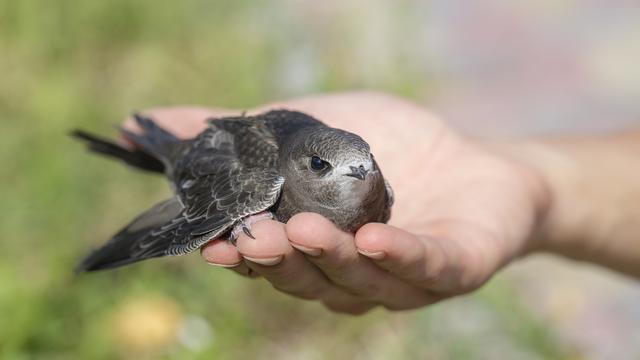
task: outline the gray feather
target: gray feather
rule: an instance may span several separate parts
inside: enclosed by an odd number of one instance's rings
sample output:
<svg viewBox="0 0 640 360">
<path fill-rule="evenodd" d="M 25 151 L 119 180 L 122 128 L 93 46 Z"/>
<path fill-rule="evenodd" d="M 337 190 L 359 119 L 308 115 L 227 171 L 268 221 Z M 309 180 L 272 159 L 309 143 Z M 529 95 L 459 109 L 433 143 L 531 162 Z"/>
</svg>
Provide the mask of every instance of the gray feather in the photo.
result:
<svg viewBox="0 0 640 360">
<path fill-rule="evenodd" d="M 226 236 L 232 227 L 252 215 L 265 211 L 271 211 L 277 220 L 285 222 L 297 212 L 312 211 L 326 216 L 344 230 L 353 231 L 366 222 L 388 220 L 392 201 L 392 194 L 369 152 L 369 145 L 357 135 L 328 127 L 319 121 L 303 113 L 279 110 L 251 117 L 243 116 L 210 120 L 208 128 L 191 140 L 179 140 L 148 118 L 136 115 L 136 120 L 143 130 L 143 134 L 123 133 L 134 144 L 164 164 L 165 174 L 172 184 L 176 197 L 155 206 L 137 218 L 118 233 L 102 247 L 88 256 L 78 268 L 84 272 L 120 266 L 149 258 L 170 255 L 181 255 L 194 251 L 212 239 Z M 308 167 L 310 156 L 321 156 L 334 165 L 324 173 L 316 172 Z M 349 169 L 360 169 L 359 180 L 342 173 Z M 368 177 L 361 175 L 368 171 L 372 174 Z"/>
</svg>

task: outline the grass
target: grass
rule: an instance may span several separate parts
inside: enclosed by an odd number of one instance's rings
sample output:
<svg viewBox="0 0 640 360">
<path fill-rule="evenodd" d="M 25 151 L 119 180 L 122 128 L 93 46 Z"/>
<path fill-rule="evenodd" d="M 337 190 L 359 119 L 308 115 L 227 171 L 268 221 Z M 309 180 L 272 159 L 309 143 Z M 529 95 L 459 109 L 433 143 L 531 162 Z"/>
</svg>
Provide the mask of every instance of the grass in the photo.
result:
<svg viewBox="0 0 640 360">
<path fill-rule="evenodd" d="M 565 350 L 502 287 L 491 285 L 479 295 L 417 312 L 392 315 L 380 309 L 358 319 L 331 314 L 317 304 L 298 301 L 275 292 L 264 281 L 243 279 L 229 272 L 204 265 L 197 256 L 151 261 L 116 271 L 76 277 L 71 270 L 90 247 L 102 242 L 133 216 L 168 194 L 164 180 L 131 171 L 115 163 L 88 155 L 66 135 L 75 126 L 106 133 L 131 111 L 160 105 L 195 104 L 243 108 L 290 95 L 362 87 L 375 88 L 414 98 L 429 91 L 427 84 L 415 79 L 422 75 L 402 60 L 403 51 L 393 52 L 384 71 L 361 72 L 362 63 L 354 63 L 352 46 L 359 41 L 349 10 L 329 26 L 302 23 L 297 14 L 285 5 L 254 2 L 192 0 L 160 3 L 151 0 L 73 1 L 0 0 L 0 157 L 1 205 L 0 280 L 0 357 L 8 359 L 57 359 L 168 358 L 222 359 L 254 356 L 259 358 L 390 357 L 475 358 L 497 341 L 536 357 L 561 357 Z M 468 306 L 478 308 L 482 318 L 489 318 L 496 337 L 462 336 L 450 320 L 453 313 Z M 394 15 L 400 24 L 408 9 L 397 7 Z"/>
</svg>

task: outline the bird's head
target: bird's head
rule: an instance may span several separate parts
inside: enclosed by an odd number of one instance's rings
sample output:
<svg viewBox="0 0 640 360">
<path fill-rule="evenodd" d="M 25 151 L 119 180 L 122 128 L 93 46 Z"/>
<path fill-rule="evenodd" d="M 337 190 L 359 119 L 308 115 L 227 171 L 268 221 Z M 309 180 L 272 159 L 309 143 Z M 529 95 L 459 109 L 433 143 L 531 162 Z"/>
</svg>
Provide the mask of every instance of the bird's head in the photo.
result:
<svg viewBox="0 0 640 360">
<path fill-rule="evenodd" d="M 370 191 L 374 183 L 380 176 L 368 144 L 360 136 L 339 129 L 320 127 L 304 133 L 304 136 L 297 136 L 288 147 L 287 161 L 284 170 L 287 183 L 308 199 L 330 207 L 338 207 L 359 206 Z"/>
</svg>

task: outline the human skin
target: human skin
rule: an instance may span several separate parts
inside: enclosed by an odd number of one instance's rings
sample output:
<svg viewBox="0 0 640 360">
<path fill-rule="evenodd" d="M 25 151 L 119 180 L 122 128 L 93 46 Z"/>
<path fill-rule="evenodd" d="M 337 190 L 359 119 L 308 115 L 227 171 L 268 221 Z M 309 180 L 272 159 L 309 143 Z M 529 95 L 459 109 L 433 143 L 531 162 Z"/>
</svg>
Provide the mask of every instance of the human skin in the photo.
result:
<svg viewBox="0 0 640 360">
<path fill-rule="evenodd" d="M 241 233 L 236 246 L 223 239 L 213 240 L 201 249 L 202 258 L 210 264 L 232 269 L 244 275 L 262 276 L 278 290 L 303 299 L 318 300 L 334 311 L 359 315 L 379 305 L 394 310 L 413 309 L 477 289 L 501 268 L 519 257 L 541 250 L 600 264 L 636 277 L 640 275 L 640 132 L 591 138 L 533 139 L 511 142 L 482 143 L 462 136 L 425 109 L 402 99 L 378 93 L 342 93 L 307 97 L 271 104 L 247 111 L 253 114 L 276 108 L 283 108 L 305 112 L 332 126 L 360 134 L 369 144 L 383 173 L 395 191 L 395 203 L 389 224 L 372 223 L 364 225 L 354 234 L 341 231 L 328 220 L 314 213 L 297 214 L 285 224 L 270 220 L 254 224 L 251 231 L 256 241 Z M 192 137 L 204 129 L 206 118 L 240 114 L 239 110 L 192 107 L 156 108 L 145 112 L 170 131 L 181 137 Z M 129 119 L 124 126 L 136 130 L 135 123 Z"/>
</svg>

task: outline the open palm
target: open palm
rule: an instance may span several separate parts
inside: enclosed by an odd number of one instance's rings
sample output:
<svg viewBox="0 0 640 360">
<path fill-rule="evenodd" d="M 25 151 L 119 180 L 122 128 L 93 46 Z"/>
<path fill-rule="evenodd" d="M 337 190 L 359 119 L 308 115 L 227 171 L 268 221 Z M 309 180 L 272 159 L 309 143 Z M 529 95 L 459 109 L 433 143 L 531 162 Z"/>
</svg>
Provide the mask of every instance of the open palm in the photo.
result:
<svg viewBox="0 0 640 360">
<path fill-rule="evenodd" d="M 254 113 L 276 108 L 284 108 L 306 112 L 332 126 L 360 134 L 369 144 L 383 173 L 395 191 L 395 203 L 389 225 L 374 223 L 365 225 L 354 234 L 344 233 L 320 215 L 309 213 L 298 214 L 284 224 L 269 220 L 255 224 L 251 230 L 257 241 L 241 234 L 236 247 L 221 239 L 212 241 L 202 249 L 202 256 L 210 263 L 231 268 L 243 274 L 260 275 L 270 281 L 276 289 L 301 298 L 319 300 L 337 312 L 362 313 L 378 305 L 391 309 L 411 309 L 476 289 L 508 262 L 533 247 L 531 237 L 546 207 L 546 189 L 535 171 L 499 152 L 462 137 L 425 110 L 401 99 L 374 93 L 347 93 L 302 98 L 268 105 L 249 112 Z M 147 112 L 163 126 L 180 136 L 189 137 L 202 131 L 206 117 L 237 114 L 241 111 L 182 107 L 151 110 Z"/>
</svg>

